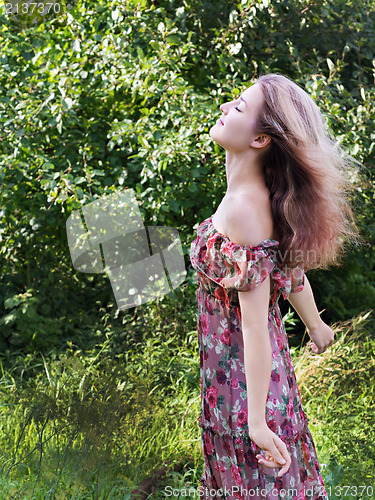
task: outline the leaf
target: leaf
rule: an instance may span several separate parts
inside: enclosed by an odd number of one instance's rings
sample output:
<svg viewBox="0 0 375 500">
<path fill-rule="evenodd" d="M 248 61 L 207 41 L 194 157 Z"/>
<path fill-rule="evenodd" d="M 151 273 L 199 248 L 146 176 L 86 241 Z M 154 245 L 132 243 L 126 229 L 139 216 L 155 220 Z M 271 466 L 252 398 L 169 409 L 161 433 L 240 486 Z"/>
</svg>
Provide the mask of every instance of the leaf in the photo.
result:
<svg viewBox="0 0 375 500">
<path fill-rule="evenodd" d="M 111 15 L 112 18 L 115 22 L 118 19 L 119 15 L 119 8 L 118 10 L 117 6 L 115 10 L 112 10 Z"/>
<path fill-rule="evenodd" d="M 327 58 L 326 60 L 328 67 L 330 71 L 333 71 L 334 67 L 335 67 L 334 64 L 330 58 Z"/>
<path fill-rule="evenodd" d="M 180 42 L 180 38 L 176 35 L 172 34 L 167 36 L 166 40 L 169 45 L 178 45 Z"/>
<path fill-rule="evenodd" d="M 174 212 L 179 213 L 180 209 L 179 205 L 175 200 L 171 199 L 168 200 L 170 206 Z"/>
<path fill-rule="evenodd" d="M 78 52 L 82 51 L 81 50 L 80 41 L 79 39 L 75 39 L 72 46 L 72 50 Z"/>
<path fill-rule="evenodd" d="M 64 99 L 62 99 L 62 103 L 65 108 L 69 110 L 70 109 L 71 109 L 73 103 L 72 99 L 71 99 L 67 97 Z"/>
<path fill-rule="evenodd" d="M 18 304 L 18 300 L 17 302 L 13 297 L 11 298 L 9 298 L 4 301 L 4 305 L 6 309 L 9 309 Z"/>
</svg>

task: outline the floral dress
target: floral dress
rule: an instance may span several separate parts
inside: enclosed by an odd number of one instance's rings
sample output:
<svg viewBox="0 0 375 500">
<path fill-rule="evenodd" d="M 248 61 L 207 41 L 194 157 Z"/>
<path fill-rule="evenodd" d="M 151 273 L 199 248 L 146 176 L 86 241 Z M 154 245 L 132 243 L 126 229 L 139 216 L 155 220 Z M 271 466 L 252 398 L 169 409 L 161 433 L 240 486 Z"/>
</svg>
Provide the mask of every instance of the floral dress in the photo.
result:
<svg viewBox="0 0 375 500">
<path fill-rule="evenodd" d="M 199 494 L 203 500 L 256 498 L 292 500 L 313 499 L 328 499 L 322 478 L 315 447 L 308 426 L 308 419 L 304 412 L 291 359 L 287 337 L 278 302 L 280 295 L 286 300 L 290 293 L 301 291 L 304 285 L 304 271 L 301 267 L 280 271 L 275 257 L 278 245 L 277 241 L 268 239 L 254 247 L 238 245 L 214 228 L 211 216 L 200 224 L 197 230 L 197 238 L 191 243 L 190 260 L 197 272 L 198 282 L 196 294 L 197 302 L 197 322 L 200 359 L 201 411 L 199 418 L 204 459 L 204 473 L 200 479 Z M 269 468 L 257 462 L 256 455 L 263 452 L 249 437 L 247 419 L 247 399 L 243 340 L 241 326 L 241 311 L 238 298 L 238 291 L 248 291 L 263 282 L 269 274 L 271 278 L 271 289 L 268 316 L 268 327 L 272 351 L 272 369 L 266 405 L 266 423 L 285 443 L 291 457 L 291 465 L 289 471 L 281 477 L 277 475 L 281 468 Z"/>
</svg>

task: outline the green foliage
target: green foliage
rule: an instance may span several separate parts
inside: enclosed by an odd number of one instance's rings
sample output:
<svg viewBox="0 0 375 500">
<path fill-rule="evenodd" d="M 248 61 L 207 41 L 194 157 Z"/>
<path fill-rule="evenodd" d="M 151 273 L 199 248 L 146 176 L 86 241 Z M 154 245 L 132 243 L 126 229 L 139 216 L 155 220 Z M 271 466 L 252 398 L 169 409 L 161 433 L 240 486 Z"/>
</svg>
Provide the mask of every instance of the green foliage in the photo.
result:
<svg viewBox="0 0 375 500">
<path fill-rule="evenodd" d="M 364 1 L 354 4 L 347 0 L 332 2 L 243 2 L 211 1 L 178 2 L 165 0 L 157 2 L 82 2 L 65 15 L 46 25 L 15 33 L 6 19 L 1 28 L 0 97 L 1 147 L 0 157 L 1 201 L 0 223 L 1 253 L 0 315 L 2 351 L 48 352 L 48 346 L 63 348 L 68 340 L 79 342 L 81 328 L 94 329 L 111 310 L 113 301 L 108 279 L 102 275 L 86 275 L 73 270 L 66 239 L 65 222 L 70 213 L 110 192 L 134 187 L 146 223 L 172 226 L 179 229 L 188 267 L 188 251 L 197 223 L 212 214 L 225 191 L 224 152 L 210 140 L 208 131 L 218 115 L 218 108 L 223 99 L 237 94 L 253 77 L 262 72 L 281 71 L 305 87 L 325 112 L 330 125 L 348 150 L 367 167 L 355 173 L 357 220 L 366 244 L 350 252 L 342 269 L 310 274 L 319 301 L 326 309 L 326 321 L 350 317 L 371 306 L 374 299 L 373 147 L 374 92 L 371 86 L 374 45 L 372 33 L 374 15 L 373 2 Z M 22 296 L 22 305 L 15 304 Z"/>
<path fill-rule="evenodd" d="M 52 361 L 41 359 L 43 370 L 37 376 L 20 379 L 16 372 L 3 371 L 0 381 L 1 403 L 0 447 L 1 453 L 0 486 L 4 492 L 37 498 L 89 498 L 95 494 L 100 498 L 126 498 L 145 478 L 150 477 L 164 465 L 167 473 L 158 483 L 153 479 L 152 498 L 161 499 L 166 485 L 181 490 L 198 487 L 198 480 L 203 470 L 203 460 L 197 418 L 200 406 L 199 385 L 199 365 L 197 337 L 191 333 L 182 343 L 179 331 L 171 331 L 165 348 L 167 330 L 155 330 L 161 316 L 150 315 L 149 327 L 157 333 L 137 349 L 131 349 L 115 360 L 110 354 L 110 344 L 83 354 L 77 350 Z M 337 341 L 324 355 L 316 356 L 307 350 L 293 351 L 293 359 L 304 404 L 317 447 L 325 484 L 332 500 L 340 498 L 339 487 L 352 486 L 344 495 L 354 499 L 354 487 L 374 485 L 373 466 L 374 416 L 372 412 L 373 388 L 370 383 L 374 375 L 374 342 L 369 333 L 373 327 L 367 314 L 335 327 Z M 370 498 L 365 490 L 361 495 L 364 500 Z"/>
</svg>

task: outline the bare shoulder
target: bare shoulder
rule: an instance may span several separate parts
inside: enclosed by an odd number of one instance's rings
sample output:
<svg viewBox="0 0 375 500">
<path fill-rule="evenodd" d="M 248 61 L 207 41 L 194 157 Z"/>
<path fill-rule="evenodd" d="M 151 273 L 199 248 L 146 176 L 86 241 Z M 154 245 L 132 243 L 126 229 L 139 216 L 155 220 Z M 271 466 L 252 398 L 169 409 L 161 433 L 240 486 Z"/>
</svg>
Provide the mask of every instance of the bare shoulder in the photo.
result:
<svg viewBox="0 0 375 500">
<path fill-rule="evenodd" d="M 230 240 L 242 246 L 255 246 L 262 242 L 266 239 L 271 237 L 272 231 L 272 218 L 270 219 L 266 204 L 264 201 L 260 203 L 258 198 L 247 195 L 240 195 L 228 203 L 226 207 L 225 222 L 227 231 L 226 233 Z"/>
</svg>

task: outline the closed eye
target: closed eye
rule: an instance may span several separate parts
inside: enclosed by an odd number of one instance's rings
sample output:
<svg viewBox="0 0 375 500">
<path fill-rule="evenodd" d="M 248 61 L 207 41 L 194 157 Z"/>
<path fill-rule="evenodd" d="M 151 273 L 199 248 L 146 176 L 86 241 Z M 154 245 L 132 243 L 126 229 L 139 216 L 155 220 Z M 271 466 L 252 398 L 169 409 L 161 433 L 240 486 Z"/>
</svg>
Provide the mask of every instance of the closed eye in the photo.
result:
<svg viewBox="0 0 375 500">
<path fill-rule="evenodd" d="M 235 109 L 240 112 L 242 112 L 236 105 Z"/>
</svg>

